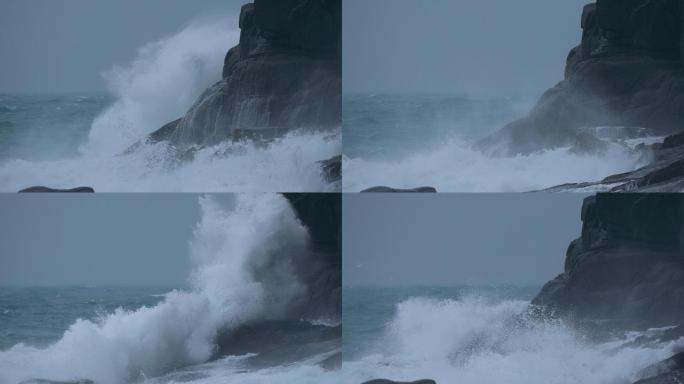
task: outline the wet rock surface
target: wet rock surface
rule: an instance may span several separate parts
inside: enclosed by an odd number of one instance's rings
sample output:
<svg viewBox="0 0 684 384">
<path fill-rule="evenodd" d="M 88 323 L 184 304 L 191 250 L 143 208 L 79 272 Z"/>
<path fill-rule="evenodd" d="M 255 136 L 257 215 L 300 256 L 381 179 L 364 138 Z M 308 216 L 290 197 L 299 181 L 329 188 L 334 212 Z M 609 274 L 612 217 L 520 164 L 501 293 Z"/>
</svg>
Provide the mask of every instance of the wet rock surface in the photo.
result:
<svg viewBox="0 0 684 384">
<path fill-rule="evenodd" d="M 433 187 L 421 187 L 410 189 L 400 189 L 383 186 L 377 186 L 361 191 L 363 193 L 437 193 L 437 190 Z"/>
<path fill-rule="evenodd" d="M 586 199 L 582 209 L 583 228 L 581 237 L 570 244 L 566 255 L 565 272 L 544 286 L 532 303 L 551 309 L 560 315 L 581 323 L 592 323 L 619 329 L 643 329 L 684 324 L 684 257 L 684 194 L 601 194 Z"/>
<path fill-rule="evenodd" d="M 425 379 L 416 381 L 406 382 L 400 382 L 384 379 L 375 379 L 377 380 L 373 380 L 362 383 L 365 384 L 436 384 L 435 380 Z"/>
<path fill-rule="evenodd" d="M 572 146 L 581 128 L 604 126 L 645 127 L 662 136 L 681 131 L 684 121 L 684 68 L 680 43 L 682 32 L 682 6 L 680 0 L 598 0 L 584 7 L 581 21 L 582 33 L 581 44 L 570 51 L 566 62 L 565 79 L 546 92 L 527 116 L 511 123 L 498 132 L 478 143 L 477 148 L 503 154 L 527 153 L 563 146 Z"/>
<path fill-rule="evenodd" d="M 341 0 L 257 0 L 242 7 L 239 24 L 241 30 L 240 43 L 228 51 L 225 60 L 222 79 L 204 92 L 183 118 L 168 124 L 149 136 L 150 141 L 167 141 L 176 146 L 191 145 L 209 145 L 228 140 L 255 139 L 271 139 L 297 129 L 324 130 L 341 126 Z"/>
<path fill-rule="evenodd" d="M 43 186 L 36 186 L 30 187 L 19 191 L 19 193 L 95 193 L 94 189 L 90 187 L 79 187 L 71 189 L 56 189 Z"/>
</svg>

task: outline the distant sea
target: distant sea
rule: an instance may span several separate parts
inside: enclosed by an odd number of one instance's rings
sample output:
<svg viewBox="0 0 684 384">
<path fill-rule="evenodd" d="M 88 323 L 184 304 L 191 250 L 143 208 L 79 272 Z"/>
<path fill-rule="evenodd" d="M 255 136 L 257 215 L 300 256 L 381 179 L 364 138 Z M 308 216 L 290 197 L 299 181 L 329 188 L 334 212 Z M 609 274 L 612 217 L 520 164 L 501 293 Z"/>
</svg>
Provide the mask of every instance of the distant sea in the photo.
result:
<svg viewBox="0 0 684 384">
<path fill-rule="evenodd" d="M 130 311 L 135 311 L 141 307 L 157 305 L 172 288 L 114 287 L 34 287 L 30 288 L 8 287 L 0 287 L 0 350 L 6 350 L 19 343 L 39 347 L 44 347 L 57 342 L 77 319 L 95 321 L 119 308 Z"/>
</svg>

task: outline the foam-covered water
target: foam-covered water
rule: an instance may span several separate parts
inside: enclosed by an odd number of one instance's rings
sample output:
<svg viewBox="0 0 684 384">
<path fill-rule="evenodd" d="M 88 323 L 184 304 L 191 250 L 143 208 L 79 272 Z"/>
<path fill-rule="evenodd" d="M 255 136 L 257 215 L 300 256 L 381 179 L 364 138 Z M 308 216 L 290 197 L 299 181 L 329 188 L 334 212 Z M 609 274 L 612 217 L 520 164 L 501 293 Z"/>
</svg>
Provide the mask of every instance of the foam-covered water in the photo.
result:
<svg viewBox="0 0 684 384">
<path fill-rule="evenodd" d="M 630 333 L 621 338 L 603 342 L 594 342 L 560 321 L 542 321 L 520 316 L 529 305 L 530 289 L 508 288 L 508 295 L 493 295 L 490 290 L 434 288 L 430 294 L 423 289 L 383 290 L 364 288 L 345 289 L 344 317 L 345 333 L 343 374 L 345 383 L 359 383 L 372 378 L 387 378 L 398 380 L 434 379 L 439 383 L 523 383 L 527 384 L 568 383 L 607 384 L 630 383 L 636 381 L 641 370 L 672 355 L 675 348 L 684 345 L 684 340 L 648 345 L 628 345 L 641 333 Z M 347 334 L 357 333 L 356 338 L 348 339 Z M 396 299 L 388 302 L 390 296 Z"/>
<path fill-rule="evenodd" d="M 189 372 L 184 381 L 213 382 L 262 382 L 259 377 L 297 376 L 302 373 L 302 382 L 315 382 L 315 374 L 324 377 L 333 375 L 316 365 L 319 361 L 315 357 L 280 368 L 267 366 L 264 371 L 241 368 L 239 363 L 250 356 L 234 356 L 205 365 L 217 352 L 216 337 L 253 322 L 284 319 L 299 315 L 290 312 L 294 303 L 300 303 L 307 295 L 308 287 L 301 282 L 293 266 L 298 258 L 307 257 L 308 232 L 298 221 L 286 200 L 279 194 L 238 195 L 233 210 L 227 211 L 210 197 L 201 198 L 202 217 L 195 230 L 190 246 L 194 268 L 189 278 L 189 289 L 171 291 L 162 297 L 153 296 L 159 303 L 133 309 L 121 307 L 93 319 L 81 318 L 72 323 L 57 341 L 45 347 L 20 343 L 0 352 L 0 383 L 16 383 L 30 379 L 68 380 L 89 379 L 102 384 L 132 383 L 156 378 L 154 382 L 174 382 L 182 371 Z M 324 351 L 320 359 L 332 351 Z"/>
<path fill-rule="evenodd" d="M 179 160 L 174 149 L 163 143 L 141 145 L 136 151 L 126 151 L 129 147 L 169 122 L 183 116 L 203 91 L 220 79 L 224 57 L 227 50 L 238 42 L 239 32 L 232 18 L 191 23 L 175 35 L 150 43 L 139 50 L 137 58 L 127 65 L 113 68 L 104 75 L 110 91 L 108 95 L 51 95 L 17 96 L 7 95 L 0 97 L 0 190 L 12 192 L 35 185 L 45 185 L 55 188 L 72 188 L 76 186 L 90 186 L 101 192 L 116 191 L 138 192 L 149 191 L 235 192 L 248 191 L 338 191 L 340 186 L 324 181 L 318 162 L 341 154 L 341 135 L 339 129 L 335 132 L 294 132 L 267 145 L 256 145 L 243 142 L 222 144 L 200 149 L 192 159 Z"/>
<path fill-rule="evenodd" d="M 378 185 L 385 185 L 397 188 L 412 188 L 420 186 L 432 186 L 444 192 L 513 192 L 537 190 L 572 182 L 598 181 L 610 175 L 630 171 L 646 164 L 647 159 L 632 146 L 621 143 L 611 143 L 605 152 L 593 154 L 578 154 L 567 148 L 558 148 L 523 156 L 503 157 L 486 154 L 472 148 L 475 142 L 526 114 L 534 100 L 502 99 L 481 100 L 451 96 L 397 95 L 344 95 L 344 128 L 343 191 L 355 192 Z"/>
</svg>

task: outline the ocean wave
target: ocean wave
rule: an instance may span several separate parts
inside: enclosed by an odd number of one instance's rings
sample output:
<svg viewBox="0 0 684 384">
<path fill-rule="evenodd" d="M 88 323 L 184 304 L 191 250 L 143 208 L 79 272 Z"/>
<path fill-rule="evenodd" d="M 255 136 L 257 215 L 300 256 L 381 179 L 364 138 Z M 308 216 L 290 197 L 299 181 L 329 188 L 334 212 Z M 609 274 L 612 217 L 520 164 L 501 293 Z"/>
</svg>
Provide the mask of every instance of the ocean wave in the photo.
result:
<svg viewBox="0 0 684 384">
<path fill-rule="evenodd" d="M 441 300 L 419 296 L 398 304 L 395 315 L 386 328 L 386 334 L 361 358 L 343 363 L 345 382 L 359 383 L 372 378 L 385 377 L 397 380 L 413 380 L 427 377 L 442 383 L 506 383 L 545 384 L 551 382 L 561 384 L 635 382 L 639 371 L 648 366 L 671 356 L 676 348 L 684 345 L 684 340 L 644 346 L 629 343 L 643 333 L 634 332 L 621 339 L 600 343 L 589 341 L 561 321 L 539 320 L 523 316 L 529 303 L 522 301 L 509 301 L 497 302 L 475 297 L 468 297 L 461 300 Z"/>
<path fill-rule="evenodd" d="M 244 325 L 265 319 L 287 318 L 291 303 L 302 299 L 307 290 L 292 267 L 293 260 L 307 255 L 308 232 L 299 222 L 284 197 L 274 194 L 238 195 L 233 210 L 226 211 L 210 197 L 200 198 L 202 217 L 196 228 L 190 246 L 194 268 L 189 278 L 191 289 L 184 291 L 172 291 L 158 305 L 130 311 L 119 309 L 95 321 L 79 320 L 72 324 L 59 341 L 43 349 L 21 344 L 0 352 L 0 383 L 15 383 L 35 378 L 67 381 L 87 378 L 101 384 L 119 384 L 159 376 L 181 368 L 207 362 L 216 352 L 215 339 L 220 331 L 225 333 Z"/>
<path fill-rule="evenodd" d="M 471 142 L 458 138 L 450 138 L 443 145 L 406 156 L 399 160 L 373 160 L 360 157 L 343 159 L 343 190 L 349 192 L 357 192 L 374 186 L 385 185 L 397 188 L 414 188 L 418 186 L 432 186 L 441 192 L 523 192 L 543 189 L 562 184 L 574 182 L 597 181 L 614 174 L 630 171 L 646 164 L 647 160 L 641 152 L 632 150 L 635 142 L 625 145 L 621 143 L 609 143 L 605 152 L 593 154 L 577 153 L 566 147 L 548 150 L 532 154 L 509 157 L 492 156 L 474 149 Z"/>
<path fill-rule="evenodd" d="M 267 192 L 339 191 L 339 185 L 327 182 L 321 173 L 320 162 L 341 153 L 340 132 L 293 132 L 267 145 L 262 145 L 252 142 L 225 143 L 197 150 L 191 159 L 181 160 L 174 148 L 164 143 L 143 145 L 135 151 L 117 156 L 81 156 L 71 159 L 46 161 L 8 160 L 0 163 L 0 191 L 13 192 L 35 185 L 47 185 L 54 188 L 71 188 L 84 185 L 93 187 L 97 192 L 147 192 L 164 191 L 187 192 L 243 192 L 248 191 Z"/>
<path fill-rule="evenodd" d="M 183 116 L 204 90 L 214 83 L 220 80 L 226 48 L 235 45 L 239 39 L 239 30 L 232 19 L 220 18 L 215 20 L 205 20 L 191 23 L 181 31 L 169 37 L 150 43 L 139 49 L 137 58 L 127 65 L 113 68 L 105 74 L 109 90 L 116 100 L 111 106 L 96 118 L 89 133 L 87 143 L 80 148 L 81 153 L 92 156 L 115 155 L 122 152 L 137 141 L 171 121 Z"/>
</svg>

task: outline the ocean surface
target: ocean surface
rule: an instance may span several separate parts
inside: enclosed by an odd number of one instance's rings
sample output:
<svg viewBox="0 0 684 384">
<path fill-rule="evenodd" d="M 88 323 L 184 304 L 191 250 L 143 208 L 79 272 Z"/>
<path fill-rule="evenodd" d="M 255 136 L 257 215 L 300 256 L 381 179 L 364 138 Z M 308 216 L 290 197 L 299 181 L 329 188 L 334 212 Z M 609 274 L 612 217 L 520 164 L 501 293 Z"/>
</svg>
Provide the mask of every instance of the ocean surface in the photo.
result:
<svg viewBox="0 0 684 384">
<path fill-rule="evenodd" d="M 635 169 L 645 164 L 647 160 L 626 145 L 611 144 L 605 154 L 578 154 L 570 152 L 569 148 L 560 148 L 524 156 L 506 157 L 491 156 L 472 149 L 472 144 L 515 120 L 525 116 L 536 102 L 536 98 L 504 97 L 488 98 L 447 95 L 413 94 L 344 94 L 343 99 L 343 154 L 343 191 L 356 192 L 376 185 L 386 185 L 398 188 L 412 188 L 420 186 L 432 186 L 444 192 L 515 192 L 537 190 L 571 182 L 598 181 L 610 175 Z"/>
<path fill-rule="evenodd" d="M 38 347 L 45 347 L 58 341 L 73 323 L 78 319 L 94 321 L 119 308 L 133 312 L 143 306 L 154 306 L 162 300 L 165 294 L 173 289 L 166 287 L 13 287 L 0 287 L 0 350 L 6 350 L 20 343 Z"/>
<path fill-rule="evenodd" d="M 235 207 L 228 210 L 208 196 L 199 198 L 202 214 L 190 243 L 190 255 L 193 268 L 183 289 L 159 288 L 73 287 L 51 288 L 0 288 L 0 384 L 14 384 L 37 379 L 72 382 L 78 380 L 91 380 L 98 384 L 155 384 L 186 383 L 200 384 L 283 383 L 339 383 L 340 374 L 334 358 L 341 354 L 340 319 L 322 309 L 306 306 L 306 314 L 296 303 L 305 303 L 309 289 L 300 273 L 311 273 L 293 269 L 299 257 L 309 257 L 307 230 L 300 224 L 285 197 L 275 194 L 253 195 L 237 195 Z"/>
<path fill-rule="evenodd" d="M 176 34 L 149 43 L 139 49 L 138 55 L 125 65 L 114 65 L 103 74 L 108 91 L 100 94 L 79 93 L 19 95 L 0 94 L 0 192 L 14 192 L 35 185 L 44 185 L 56 188 L 72 188 L 78 186 L 90 186 L 101 192 L 178 192 L 271 191 L 337 191 L 341 186 L 323 181 L 318 162 L 341 154 L 341 130 L 326 132 L 294 132 L 267 145 L 258 145 L 248 142 L 225 143 L 199 149 L 192 160 L 179 160 L 172 147 L 162 143 L 143 145 L 135 151 L 126 150 L 167 123 L 183 116 L 206 88 L 220 80 L 225 52 L 239 40 L 239 31 L 231 20 L 192 22 Z"/>
<path fill-rule="evenodd" d="M 431 378 L 442 384 L 454 383 L 465 384 L 549 384 L 618 384 L 636 382 L 638 372 L 649 365 L 670 357 L 675 347 L 684 345 L 684 339 L 674 342 L 636 346 L 627 344 L 640 335 L 659 331 L 631 332 L 609 341 L 595 342 L 585 337 L 560 321 L 542 321 L 520 316 L 541 287 L 517 287 L 513 286 L 481 287 L 457 287 L 383 288 L 343 288 L 343 375 L 345 384 L 357 384 L 369 379 L 382 378 L 404 381 Z"/>
</svg>

